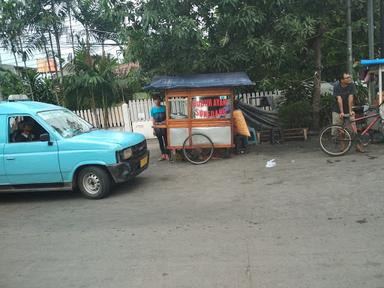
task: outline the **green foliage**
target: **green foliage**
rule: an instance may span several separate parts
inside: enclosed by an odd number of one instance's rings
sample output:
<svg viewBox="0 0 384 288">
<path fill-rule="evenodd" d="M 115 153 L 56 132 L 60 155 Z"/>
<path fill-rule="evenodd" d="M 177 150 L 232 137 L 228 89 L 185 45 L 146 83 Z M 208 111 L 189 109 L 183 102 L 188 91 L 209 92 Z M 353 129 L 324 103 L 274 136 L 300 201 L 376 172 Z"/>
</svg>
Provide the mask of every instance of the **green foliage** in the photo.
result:
<svg viewBox="0 0 384 288">
<path fill-rule="evenodd" d="M 19 71 L 19 75 L 13 72 L 8 70 L 0 69 L 0 89 L 2 93 L 4 98 L 6 98 L 12 94 L 27 94 L 29 98 L 42 102 L 51 103 L 57 104 L 52 86 L 52 80 L 43 78 L 42 74 L 38 73 L 32 69 L 23 69 Z"/>
<path fill-rule="evenodd" d="M 139 92 L 154 74 L 180 74 L 214 72 L 245 71 L 257 85 L 255 89 L 284 89 L 288 105 L 303 100 L 313 101 L 318 106 L 319 93 L 312 93 L 314 83 L 302 79 L 313 79 L 316 67 L 321 67 L 321 80 L 334 81 L 338 72 L 346 67 L 346 9 L 344 1 L 336 0 L 312 1 L 273 0 L 267 1 L 241 0 L 187 0 L 183 1 L 165 0 L 136 1 L 132 0 L 102 0 L 98 1 L 84 0 L 42 0 L 30 1 L 9 0 L 0 2 L 0 41 L 4 47 L 24 61 L 34 52 L 43 52 L 46 57 L 59 56 L 59 44 L 56 49 L 55 41 L 61 34 L 65 17 L 71 15 L 85 27 L 79 36 L 84 43 L 82 55 L 76 54 L 75 61 L 66 66 L 76 66 L 69 76 L 64 77 L 62 87 L 59 75 L 53 75 L 51 80 L 25 75 L 5 75 L 10 79 L 1 89 L 7 92 L 28 93 L 32 90 L 34 95 L 45 95 L 43 99 L 56 99 L 57 94 L 64 92 L 64 104 L 74 109 L 111 104 L 130 99 L 135 92 Z M 355 61 L 368 56 L 367 37 L 366 0 L 352 0 L 353 55 Z M 102 42 L 107 39 L 113 40 L 121 46 L 125 63 L 139 61 L 141 69 L 132 71 L 126 76 L 116 76 L 113 72 L 117 64 L 116 59 L 92 55 L 92 42 Z M 357 104 L 365 103 L 366 88 L 358 85 Z M 316 64 L 314 48 L 320 38 L 322 62 Z M 375 5 L 375 21 L 379 22 L 379 5 Z M 379 52 L 377 43 L 375 54 Z M 376 29 L 377 37 L 380 29 Z"/>
<path fill-rule="evenodd" d="M 8 70 L 2 69 L 0 67 L 0 90 L 2 94 L 3 98 L 7 98 L 9 95 L 14 94 L 20 94 L 24 93 L 24 87 L 23 83 L 20 78 L 14 73 Z"/>
<path fill-rule="evenodd" d="M 285 101 L 283 101 L 287 104 L 289 104 L 301 101 L 308 101 L 311 99 L 313 90 L 313 82 L 311 81 L 287 81 L 282 84 L 283 85 L 283 89 Z"/>
<path fill-rule="evenodd" d="M 286 128 L 306 128 L 310 127 L 312 119 L 311 116 L 311 105 L 307 100 L 302 100 L 296 102 L 286 103 L 282 105 L 279 109 L 278 114 L 279 112 L 279 118 L 283 127 Z"/>
<path fill-rule="evenodd" d="M 368 89 L 361 81 L 357 81 L 356 83 L 355 81 L 356 88 L 356 92 L 357 92 L 354 98 L 354 105 L 359 106 L 360 106 L 364 105 L 368 103 Z"/>
<path fill-rule="evenodd" d="M 125 76 L 127 77 L 120 78 L 117 80 L 120 85 L 123 89 L 122 92 L 122 96 L 124 96 L 124 100 L 130 100 L 134 98 L 134 94 L 142 92 L 145 85 L 145 84 L 149 83 L 150 79 L 150 78 L 145 75 L 141 69 L 133 69 Z"/>
<path fill-rule="evenodd" d="M 43 75 L 37 72 L 33 69 L 24 69 L 20 71 L 21 78 L 20 78 L 24 86 L 24 90 L 27 95 L 32 99 L 36 101 L 44 102 L 49 103 L 58 104 L 55 98 L 53 87 L 52 79 L 43 78 Z"/>
<path fill-rule="evenodd" d="M 140 69 L 131 69 L 127 75 L 118 75 L 114 72 L 118 65 L 116 59 L 112 57 L 103 57 L 96 55 L 88 56 L 86 45 L 77 49 L 73 63 L 67 65 L 67 69 L 71 75 L 65 76 L 65 93 L 67 101 L 66 105 L 72 109 L 86 109 L 98 107 L 106 107 L 124 101 L 132 99 L 134 93 L 142 91 L 143 84 L 148 82 L 148 78 L 146 78 Z"/>
</svg>

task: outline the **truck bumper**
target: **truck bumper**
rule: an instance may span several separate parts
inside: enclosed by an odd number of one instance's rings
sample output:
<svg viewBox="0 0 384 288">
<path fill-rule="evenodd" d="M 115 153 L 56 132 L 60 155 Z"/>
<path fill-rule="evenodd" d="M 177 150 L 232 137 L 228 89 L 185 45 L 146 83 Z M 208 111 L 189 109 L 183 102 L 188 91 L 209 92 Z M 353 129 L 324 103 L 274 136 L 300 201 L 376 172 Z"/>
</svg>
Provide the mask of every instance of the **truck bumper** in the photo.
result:
<svg viewBox="0 0 384 288">
<path fill-rule="evenodd" d="M 140 153 L 140 155 L 119 163 L 112 165 L 108 165 L 107 167 L 115 183 L 121 183 L 126 182 L 134 177 L 138 175 L 146 169 L 148 168 L 149 162 L 149 152 L 147 149 L 144 153 Z"/>
</svg>

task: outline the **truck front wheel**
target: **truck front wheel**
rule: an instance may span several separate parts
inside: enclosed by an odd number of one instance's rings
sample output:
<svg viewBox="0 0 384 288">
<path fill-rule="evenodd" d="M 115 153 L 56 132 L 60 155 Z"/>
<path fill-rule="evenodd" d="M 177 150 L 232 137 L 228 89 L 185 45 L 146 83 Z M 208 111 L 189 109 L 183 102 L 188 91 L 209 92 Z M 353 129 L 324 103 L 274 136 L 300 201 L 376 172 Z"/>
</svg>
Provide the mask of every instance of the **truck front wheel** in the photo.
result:
<svg viewBox="0 0 384 288">
<path fill-rule="evenodd" d="M 87 198 L 92 199 L 100 199 L 106 196 L 110 193 L 111 187 L 111 181 L 110 177 L 107 172 L 103 169 L 99 167 L 95 166 L 89 166 L 82 169 L 79 173 L 77 178 L 77 182 L 79 189 L 83 195 Z"/>
</svg>

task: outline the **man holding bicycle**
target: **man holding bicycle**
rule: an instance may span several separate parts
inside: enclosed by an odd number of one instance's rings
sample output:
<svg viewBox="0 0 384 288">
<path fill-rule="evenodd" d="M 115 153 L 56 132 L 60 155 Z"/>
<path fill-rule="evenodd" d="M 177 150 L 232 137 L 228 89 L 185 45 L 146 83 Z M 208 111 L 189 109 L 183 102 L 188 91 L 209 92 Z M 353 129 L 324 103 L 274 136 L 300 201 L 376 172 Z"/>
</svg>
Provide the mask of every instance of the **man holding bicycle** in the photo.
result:
<svg viewBox="0 0 384 288">
<path fill-rule="evenodd" d="M 350 74 L 343 72 L 345 73 L 340 74 L 339 81 L 335 84 L 333 92 L 333 96 L 336 97 L 332 112 L 332 124 L 339 125 L 343 126 L 345 120 L 349 121 L 354 119 L 355 114 L 352 109 L 354 97 L 356 93 L 356 89 Z M 356 148 L 356 152 L 364 152 L 361 143 L 357 143 Z M 352 127 L 355 132 L 357 127 Z M 342 150 L 345 147 L 341 147 Z M 353 122 L 352 125 L 355 125 Z M 344 144 L 343 142 L 340 143 Z"/>
</svg>

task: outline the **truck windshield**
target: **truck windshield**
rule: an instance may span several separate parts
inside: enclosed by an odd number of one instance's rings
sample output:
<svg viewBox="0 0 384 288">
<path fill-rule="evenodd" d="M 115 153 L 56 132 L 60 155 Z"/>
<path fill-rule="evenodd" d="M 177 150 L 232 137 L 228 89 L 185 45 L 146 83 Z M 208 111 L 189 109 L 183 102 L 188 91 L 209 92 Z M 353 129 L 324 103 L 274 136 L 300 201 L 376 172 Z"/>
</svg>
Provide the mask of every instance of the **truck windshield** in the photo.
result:
<svg viewBox="0 0 384 288">
<path fill-rule="evenodd" d="M 77 135 L 91 131 L 94 127 L 90 124 L 75 114 L 68 110 L 53 110 L 49 111 L 39 112 L 38 115 L 43 119 L 59 133 L 62 137 L 66 138 L 70 138 Z"/>
</svg>

